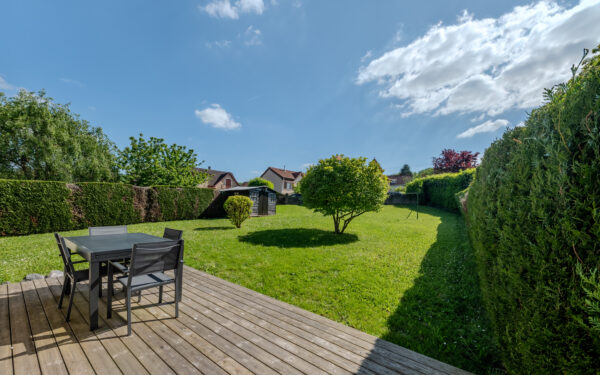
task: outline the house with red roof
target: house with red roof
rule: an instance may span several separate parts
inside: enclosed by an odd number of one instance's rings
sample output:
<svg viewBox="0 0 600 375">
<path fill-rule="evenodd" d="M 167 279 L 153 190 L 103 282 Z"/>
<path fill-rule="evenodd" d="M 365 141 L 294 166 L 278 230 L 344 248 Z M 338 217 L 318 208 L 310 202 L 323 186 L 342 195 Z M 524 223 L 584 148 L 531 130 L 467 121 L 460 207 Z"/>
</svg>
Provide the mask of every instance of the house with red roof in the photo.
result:
<svg viewBox="0 0 600 375">
<path fill-rule="evenodd" d="M 226 189 L 236 187 L 240 185 L 237 181 L 234 176 L 231 172 L 215 170 L 208 167 L 208 169 L 201 168 L 197 168 L 198 171 L 208 174 L 208 179 L 203 183 L 197 186 L 200 187 L 209 188 L 217 190 Z"/>
<path fill-rule="evenodd" d="M 294 194 L 294 186 L 301 180 L 304 175 L 302 172 L 293 171 L 272 167 L 268 167 L 265 171 L 260 177 L 272 182 L 274 186 L 274 190 L 282 194 Z"/>
</svg>

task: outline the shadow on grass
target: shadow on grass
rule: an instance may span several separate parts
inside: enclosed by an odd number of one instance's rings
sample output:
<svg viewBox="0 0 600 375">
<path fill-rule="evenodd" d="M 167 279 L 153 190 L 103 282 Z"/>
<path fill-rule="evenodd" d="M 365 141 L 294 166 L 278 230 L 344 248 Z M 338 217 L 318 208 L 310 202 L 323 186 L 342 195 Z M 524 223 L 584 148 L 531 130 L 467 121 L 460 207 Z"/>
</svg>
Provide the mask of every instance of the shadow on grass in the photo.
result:
<svg viewBox="0 0 600 375">
<path fill-rule="evenodd" d="M 212 227 L 200 227 L 193 229 L 196 231 L 205 231 L 222 230 L 228 230 L 235 229 L 235 227 L 231 226 L 221 226 L 217 227 L 216 226 Z"/>
<path fill-rule="evenodd" d="M 256 245 L 280 247 L 281 248 L 304 247 L 310 247 L 329 246 L 341 244 L 346 244 L 358 241 L 358 236 L 351 234 L 336 234 L 331 231 L 326 231 L 317 229 L 297 228 L 290 228 L 288 229 L 277 229 L 256 231 L 238 237 L 239 241 L 250 243 Z"/>
<path fill-rule="evenodd" d="M 415 366 L 402 357 L 386 358 L 387 364 L 382 362 L 381 355 L 374 354 L 382 349 L 399 351 L 388 343 L 391 342 L 460 368 L 480 374 L 503 373 L 486 313 L 483 307 L 473 252 L 469 244 L 465 226 L 461 216 L 432 209 L 428 207 L 419 211 L 440 217 L 441 221 L 437 229 L 436 241 L 428 250 L 420 266 L 420 276 L 414 280 L 414 286 L 405 292 L 395 310 L 387 320 L 388 332 L 376 341 L 372 354 L 363 363 L 363 367 L 373 361 L 390 368 L 396 363 L 410 367 Z M 438 366 L 437 371 L 450 371 L 445 364 L 431 364 L 425 357 L 417 361 L 427 365 Z"/>
</svg>

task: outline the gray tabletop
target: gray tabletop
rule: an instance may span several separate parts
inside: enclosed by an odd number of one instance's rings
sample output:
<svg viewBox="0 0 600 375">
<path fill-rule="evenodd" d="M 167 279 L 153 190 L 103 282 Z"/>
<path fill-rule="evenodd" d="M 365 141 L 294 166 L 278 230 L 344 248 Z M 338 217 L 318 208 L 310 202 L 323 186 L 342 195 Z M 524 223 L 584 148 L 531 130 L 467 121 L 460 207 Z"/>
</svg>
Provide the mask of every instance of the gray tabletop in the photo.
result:
<svg viewBox="0 0 600 375">
<path fill-rule="evenodd" d="M 126 233 L 124 234 L 96 235 L 97 236 L 79 236 L 65 237 L 65 242 L 71 251 L 76 252 L 83 256 L 87 261 L 94 261 L 111 260 L 130 257 L 133 245 L 137 243 L 146 243 L 170 241 L 164 238 L 150 235 L 143 233 Z"/>
</svg>

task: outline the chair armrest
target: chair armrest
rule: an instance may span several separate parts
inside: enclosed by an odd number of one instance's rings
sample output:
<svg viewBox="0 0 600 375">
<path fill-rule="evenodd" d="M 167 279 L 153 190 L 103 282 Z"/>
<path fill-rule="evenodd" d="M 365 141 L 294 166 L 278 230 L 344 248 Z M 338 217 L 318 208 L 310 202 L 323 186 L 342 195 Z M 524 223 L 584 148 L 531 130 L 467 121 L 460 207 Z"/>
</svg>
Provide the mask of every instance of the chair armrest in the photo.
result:
<svg viewBox="0 0 600 375">
<path fill-rule="evenodd" d="M 125 273 L 129 272 L 128 268 L 117 262 L 111 261 L 107 262 L 112 266 L 118 269 L 120 272 Z"/>
</svg>

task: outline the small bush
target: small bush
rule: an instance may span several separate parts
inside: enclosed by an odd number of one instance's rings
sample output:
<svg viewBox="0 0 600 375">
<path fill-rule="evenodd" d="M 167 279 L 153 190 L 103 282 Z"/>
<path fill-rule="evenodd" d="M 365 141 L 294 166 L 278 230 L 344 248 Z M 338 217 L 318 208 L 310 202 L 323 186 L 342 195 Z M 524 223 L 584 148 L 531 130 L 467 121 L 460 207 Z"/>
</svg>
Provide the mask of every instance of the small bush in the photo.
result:
<svg viewBox="0 0 600 375">
<path fill-rule="evenodd" d="M 270 189 L 274 189 L 274 185 L 273 182 L 270 181 L 260 177 L 257 177 L 252 179 L 248 182 L 248 186 L 266 186 L 270 188 Z"/>
<path fill-rule="evenodd" d="M 406 193 L 420 193 L 419 203 L 446 209 L 454 212 L 458 212 L 459 208 L 457 201 L 456 194 L 467 188 L 473 179 L 475 173 L 475 169 L 471 169 L 455 173 L 451 173 L 437 174 L 421 178 L 414 179 L 406 185 Z"/>
<path fill-rule="evenodd" d="M 238 195 L 228 197 L 224 204 L 224 208 L 230 221 L 238 228 L 240 228 L 243 222 L 250 217 L 251 212 L 251 208 L 253 204 L 252 200 L 250 198 L 245 196 Z"/>
</svg>

